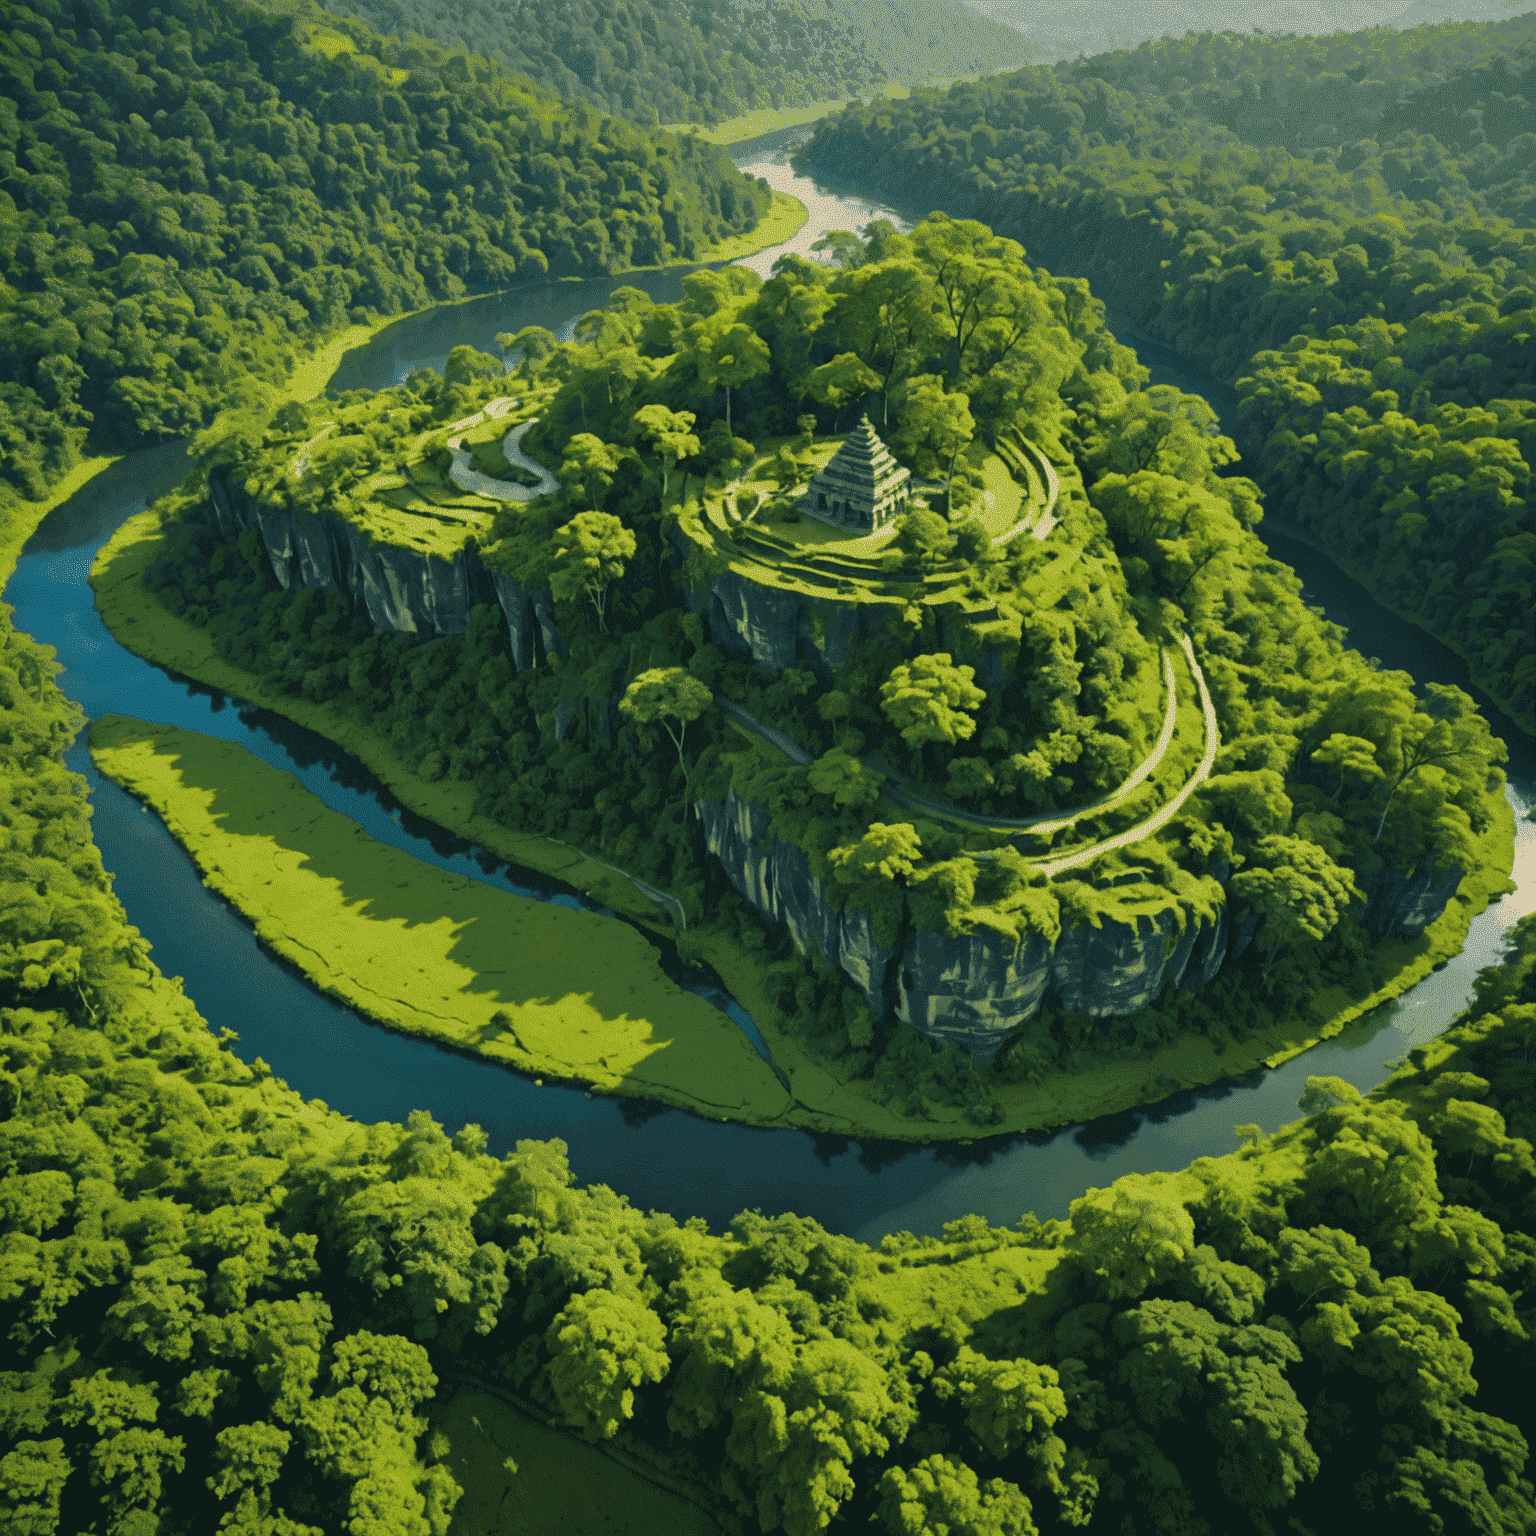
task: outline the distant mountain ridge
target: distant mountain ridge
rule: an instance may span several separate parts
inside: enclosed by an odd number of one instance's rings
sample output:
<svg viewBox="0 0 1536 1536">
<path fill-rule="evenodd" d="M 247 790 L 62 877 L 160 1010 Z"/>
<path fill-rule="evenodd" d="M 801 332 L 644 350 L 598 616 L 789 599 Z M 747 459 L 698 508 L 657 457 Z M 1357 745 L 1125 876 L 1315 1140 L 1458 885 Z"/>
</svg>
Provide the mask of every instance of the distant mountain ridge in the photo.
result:
<svg viewBox="0 0 1536 1536">
<path fill-rule="evenodd" d="M 913 84 L 977 74 L 1031 62 L 1039 52 L 1013 28 L 956 0 L 603 0 L 568 0 L 555 7 L 532 0 L 337 0 L 329 9 L 361 19 L 375 30 L 402 35 L 414 32 L 448 47 L 462 46 L 520 72 L 552 91 L 641 121 L 714 122 L 757 108 L 779 108 L 873 93 L 889 82 Z"/>
<path fill-rule="evenodd" d="M 1017 29 L 1053 60 L 1129 47 L 1158 36 L 1179 37 L 1187 33 L 1234 31 L 1310 35 L 1391 26 L 1399 29 L 1451 20 L 1497 21 L 1531 8 L 1534 0 L 1238 0 L 1238 4 L 1208 0 L 1029 0 L 968 0 L 977 12 Z"/>
</svg>

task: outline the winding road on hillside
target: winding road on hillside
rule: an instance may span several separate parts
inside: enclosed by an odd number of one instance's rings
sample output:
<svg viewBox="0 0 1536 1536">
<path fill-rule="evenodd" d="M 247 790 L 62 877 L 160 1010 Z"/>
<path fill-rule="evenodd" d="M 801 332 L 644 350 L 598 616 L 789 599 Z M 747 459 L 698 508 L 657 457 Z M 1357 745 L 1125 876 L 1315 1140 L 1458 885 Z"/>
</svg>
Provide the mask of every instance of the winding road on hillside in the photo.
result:
<svg viewBox="0 0 1536 1536">
<path fill-rule="evenodd" d="M 1122 801 L 1155 771 L 1175 737 L 1177 697 L 1171 661 L 1166 649 L 1161 656 L 1169 700 L 1162 731 L 1154 750 L 1110 796 L 1068 812 L 1023 819 L 989 817 L 970 813 L 921 797 L 889 781 L 882 792 L 903 807 L 963 827 L 1007 832 L 1065 827 L 1090 814 L 1105 811 Z M 1140 841 L 1164 827 L 1199 786 L 1208 779 L 1220 746 L 1220 733 L 1212 700 L 1188 636 L 1178 639 L 1199 689 L 1204 721 L 1204 751 L 1194 773 L 1167 803 L 1129 829 L 1057 858 L 1033 858 L 1025 861 L 1050 877 L 1069 869 L 1083 866 L 1105 853 Z M 721 698 L 715 700 L 722 713 L 740 728 L 784 752 L 798 766 L 809 766 L 815 759 L 784 732 L 761 721 L 735 702 Z M 968 855 L 978 862 L 993 862 L 995 850 L 974 850 Z M 882 767 L 883 760 L 871 757 L 871 766 Z"/>
</svg>

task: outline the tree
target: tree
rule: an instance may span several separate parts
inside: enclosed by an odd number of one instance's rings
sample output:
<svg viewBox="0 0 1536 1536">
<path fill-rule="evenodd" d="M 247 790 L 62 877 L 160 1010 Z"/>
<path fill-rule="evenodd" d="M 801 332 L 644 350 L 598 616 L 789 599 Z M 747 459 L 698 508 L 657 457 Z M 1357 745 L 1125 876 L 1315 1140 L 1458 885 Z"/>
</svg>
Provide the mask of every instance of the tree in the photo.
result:
<svg viewBox="0 0 1536 1536">
<path fill-rule="evenodd" d="M 1107 1189 L 1091 1189 L 1070 1204 L 1069 1214 L 1073 1235 L 1071 1246 L 1096 1281 L 1099 1292 L 1111 1301 L 1136 1297 L 1179 1272 L 1194 1249 L 1194 1223 L 1172 1176 L 1165 1174 L 1123 1176 Z"/>
<path fill-rule="evenodd" d="M 917 656 L 912 662 L 898 664 L 880 689 L 881 710 L 913 751 L 914 772 L 922 774 L 922 749 L 926 742 L 957 742 L 971 737 L 976 722 L 968 712 L 979 707 L 987 695 L 973 683 L 974 668 L 968 665 L 955 666 L 949 652 Z"/>
<path fill-rule="evenodd" d="M 480 351 L 470 346 L 461 344 L 452 348 L 445 363 L 444 374 L 445 383 L 466 385 L 485 379 L 500 377 L 505 371 L 503 362 L 491 354 Z"/>
<path fill-rule="evenodd" d="M 566 446 L 557 476 L 567 496 L 578 503 L 585 502 L 594 509 L 611 485 L 619 466 L 621 450 L 604 442 L 592 433 L 574 434 Z"/>
<path fill-rule="evenodd" d="M 1037 1536 L 1030 1502 L 1015 1484 L 995 1478 L 982 1485 L 975 1472 L 956 1456 L 934 1454 L 910 1468 L 890 1467 L 882 1477 L 879 1517 L 888 1536 Z"/>
<path fill-rule="evenodd" d="M 632 430 L 635 440 L 649 443 L 661 460 L 663 469 L 663 499 L 667 494 L 669 473 L 679 461 L 697 455 L 700 449 L 700 440 L 692 431 L 696 418 L 692 412 L 674 412 L 659 404 L 643 406 L 633 417 Z"/>
<path fill-rule="evenodd" d="M 841 291 L 833 319 L 837 340 L 866 361 L 884 364 L 879 386 L 882 394 L 882 425 L 888 424 L 891 384 L 934 349 L 944 334 L 935 286 L 914 261 L 892 260 L 861 267 L 844 275 L 835 286 Z"/>
<path fill-rule="evenodd" d="M 684 739 L 687 724 L 699 718 L 713 702 L 713 695 L 706 685 L 682 667 L 648 669 L 630 682 L 619 705 L 620 715 L 643 724 L 660 723 L 674 743 L 684 775 L 685 793 L 688 777 L 688 767 L 684 751 Z M 678 728 L 675 732 L 668 722 L 669 718 L 678 720 Z"/>
<path fill-rule="evenodd" d="M 60 1497 L 72 1470 L 71 1464 L 64 1452 L 64 1441 L 56 1438 L 48 1441 L 20 1440 L 0 1460 L 0 1504 L 6 1513 L 0 1517 L 8 1536 L 53 1536 L 58 1528 Z"/>
<path fill-rule="evenodd" d="M 821 756 L 808 770 L 808 782 L 820 793 L 831 795 L 836 806 L 857 811 L 871 808 L 878 802 L 885 779 L 884 775 L 868 767 L 852 756 L 839 745 Z"/>
<path fill-rule="evenodd" d="M 510 355 L 515 354 L 523 365 L 532 365 L 536 373 L 539 366 L 557 352 L 559 344 L 554 334 L 546 328 L 538 325 L 530 325 L 522 328 L 516 333 L 498 333 L 495 339 L 505 366 Z"/>
<path fill-rule="evenodd" d="M 1354 780 L 1362 784 L 1381 781 L 1385 776 L 1376 761 L 1374 744 L 1362 738 L 1337 732 L 1330 735 L 1317 750 L 1311 754 L 1311 761 L 1325 767 L 1337 768 L 1339 778 L 1332 797 L 1337 801 L 1347 780 Z"/>
<path fill-rule="evenodd" d="M 835 432 L 843 407 L 880 386 L 880 377 L 854 353 L 844 352 L 810 372 L 807 381 L 807 392 L 821 404 L 830 406 L 835 410 L 834 427 Z"/>
<path fill-rule="evenodd" d="M 1401 722 L 1391 738 L 1387 793 L 1373 840 L 1379 841 L 1394 797 L 1411 778 L 1429 767 L 1460 761 L 1475 770 L 1478 765 L 1503 761 L 1507 754 L 1502 743 L 1492 737 L 1487 724 L 1468 695 L 1452 685 L 1427 683 L 1428 706 Z"/>
<path fill-rule="evenodd" d="M 990 366 L 995 368 L 1040 317 L 1038 296 L 1022 280 L 1024 249 L 1017 242 L 997 235 L 975 220 L 957 220 L 936 212 L 919 224 L 910 237 L 916 257 L 923 263 L 941 295 L 956 350 L 954 376 L 961 377 L 968 352 L 983 327 L 1000 322 L 1005 333 Z"/>
<path fill-rule="evenodd" d="M 839 689 L 832 689 L 823 694 L 817 701 L 817 712 L 820 718 L 840 729 L 839 744 L 846 744 L 847 722 L 852 714 L 852 698 L 846 691 Z"/>
<path fill-rule="evenodd" d="M 945 519 L 921 504 L 897 518 L 889 544 L 913 558 L 924 569 L 934 569 L 950 558 L 955 549 L 956 537 Z"/>
<path fill-rule="evenodd" d="M 892 446 L 922 474 L 930 477 L 941 473 L 946 481 L 946 512 L 952 512 L 952 486 L 956 463 L 975 435 L 975 422 L 969 410 L 969 397 L 963 392 L 945 390 L 942 379 L 935 375 L 918 375 L 906 383 L 898 410 L 898 426 Z"/>
<path fill-rule="evenodd" d="M 746 384 L 768 372 L 772 357 L 767 344 L 748 326 L 738 322 L 712 332 L 706 331 L 701 373 L 709 388 L 724 388 L 726 405 L 725 427 L 731 431 L 731 391 Z"/>
<path fill-rule="evenodd" d="M 1269 944 L 1267 963 L 1272 963 L 1282 945 L 1296 943 L 1305 938 L 1320 940 L 1333 930 L 1351 900 L 1363 899 L 1350 869 L 1335 863 L 1325 848 L 1304 838 L 1271 834 L 1258 840 L 1247 865 L 1232 876 L 1229 888 L 1235 901 L 1263 915 L 1262 930 Z"/>
<path fill-rule="evenodd" d="M 606 632 L 605 605 L 608 586 L 623 575 L 626 561 L 634 555 L 637 547 L 635 535 L 616 517 L 605 512 L 587 511 L 578 513 L 554 534 L 554 561 L 550 576 L 550 589 L 557 599 L 575 602 L 584 596 L 591 600 L 602 630 Z"/>
<path fill-rule="evenodd" d="M 912 824 L 888 824 L 872 822 L 856 843 L 832 848 L 827 856 L 836 880 L 841 884 L 858 887 L 879 883 L 892 883 L 913 873 L 921 856 L 921 842 Z"/>
<path fill-rule="evenodd" d="M 806 479 L 804 468 L 793 450 L 787 444 L 780 447 L 770 465 L 769 474 L 782 494 L 788 495 Z"/>
<path fill-rule="evenodd" d="M 565 1420 L 591 1437 L 611 1438 L 633 1413 L 635 1391 L 647 1382 L 660 1382 L 671 1365 L 665 1349 L 665 1327 L 655 1313 L 640 1302 L 604 1289 L 594 1289 L 574 1296 L 546 1329 L 545 1342 L 550 1353 L 549 1380 Z"/>
<path fill-rule="evenodd" d="M 291 1434 L 260 1421 L 252 1423 L 233 1425 L 220 1431 L 215 1438 L 214 1463 L 218 1470 L 217 1476 L 206 1479 L 206 1485 L 217 1497 L 224 1499 L 250 1488 L 266 1488 L 277 1479 L 291 1442 Z"/>
<path fill-rule="evenodd" d="M 1154 1431 L 1175 1425 L 1187 1445 L 1202 1417 L 1214 1457 L 1196 1442 L 1189 1458 L 1196 1466 L 1213 1462 L 1222 1493 L 1241 1510 L 1280 1510 L 1290 1503 L 1301 1485 L 1315 1477 L 1322 1464 L 1306 1437 L 1307 1415 L 1284 1374 L 1284 1367 L 1300 1362 L 1302 1352 L 1288 1335 L 1264 1326 L 1231 1327 L 1188 1302 L 1153 1299 L 1115 1317 L 1112 1332 L 1122 1354 L 1118 1375 L 1130 1392 L 1139 1419 Z"/>
<path fill-rule="evenodd" d="M 717 419 L 706 430 L 701 439 L 700 456 L 708 470 L 726 479 L 733 478 L 750 465 L 755 455 L 753 445 L 745 439 L 734 437 L 724 421 Z"/>
</svg>

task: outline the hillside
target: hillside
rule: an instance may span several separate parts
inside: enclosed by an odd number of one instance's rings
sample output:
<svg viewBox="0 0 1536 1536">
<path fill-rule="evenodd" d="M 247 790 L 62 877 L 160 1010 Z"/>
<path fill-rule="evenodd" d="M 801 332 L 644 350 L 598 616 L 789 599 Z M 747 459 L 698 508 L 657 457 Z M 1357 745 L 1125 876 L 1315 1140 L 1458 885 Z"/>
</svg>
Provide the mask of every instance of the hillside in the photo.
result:
<svg viewBox="0 0 1536 1536">
<path fill-rule="evenodd" d="M 284 376 L 301 347 L 337 328 L 530 278 L 612 271 L 691 257 L 718 238 L 749 230 L 769 207 L 770 192 L 737 172 L 719 148 L 644 132 L 581 105 L 568 106 L 497 65 L 452 56 L 434 44 L 379 37 L 307 5 L 285 7 L 192 0 L 169 16 L 140 0 L 61 4 L 7 7 L 10 40 L 0 57 L 0 421 L 4 484 L 32 496 L 73 462 L 88 434 L 99 451 L 201 427 L 220 405 Z"/>
<path fill-rule="evenodd" d="M 959 0 L 735 0 L 706 5 L 699 0 L 625 0 L 618 7 L 587 0 L 553 6 L 526 0 L 340 0 L 330 9 L 359 18 L 379 31 L 421 35 L 492 58 L 560 95 L 647 122 L 715 122 L 760 108 L 782 108 L 879 92 L 886 83 L 912 84 L 976 74 L 1025 62 L 1036 53 L 1014 30 L 978 14 Z"/>
<path fill-rule="evenodd" d="M 1120 0 L 968 0 L 976 10 L 1019 30 L 1029 41 L 1040 46 L 1045 59 L 1067 59 L 1125 48 L 1159 37 L 1178 39 L 1186 34 L 1221 33 L 1319 36 L 1370 29 L 1403 29 L 1452 20 L 1491 21 L 1531 8 L 1530 0 L 1240 0 L 1237 4 L 1206 0 L 1141 0 L 1129 5 Z"/>
<path fill-rule="evenodd" d="M 1070 1074 L 1106 1061 L 1142 1063 L 1181 1039 L 1258 1056 L 1297 1047 L 1400 971 L 1377 954 L 1388 934 L 1417 939 L 1471 874 L 1494 862 L 1503 749 L 1455 689 L 1418 701 L 1402 674 L 1380 676 L 1302 605 L 1252 532 L 1260 504 L 1203 402 L 1146 383 L 1083 284 L 1031 272 L 1013 242 L 938 215 L 905 237 L 887 225 L 839 238 L 835 268 L 789 258 L 766 284 L 741 268 L 688 275 L 679 305 L 622 288 L 563 345 L 535 329 L 502 339 L 515 371 L 467 347 L 395 390 L 249 419 L 208 447 L 205 478 L 164 510 L 171 532 L 145 585 L 267 689 L 325 707 L 332 735 L 364 721 L 420 780 L 473 783 L 476 812 L 505 828 L 562 838 L 634 877 L 700 945 L 721 944 L 755 1015 L 834 1067 L 855 1118 L 860 1097 L 951 1136 L 970 1123 L 1035 1123 L 1043 1080 L 1060 1096 L 1086 1091 Z M 911 506 L 877 530 L 838 532 L 799 500 L 863 410 L 920 487 Z"/>
<path fill-rule="evenodd" d="M 1233 382 L 1243 399 L 1239 443 L 1275 511 L 1295 520 L 1395 606 L 1456 647 L 1477 679 L 1526 730 L 1536 730 L 1532 477 L 1535 400 L 1528 355 L 1536 302 L 1536 184 L 1531 181 L 1529 55 L 1536 19 L 1523 17 L 1487 28 L 1461 22 L 1408 34 L 1282 39 L 1208 34 L 850 110 L 821 126 L 802 158 L 823 175 L 855 175 L 905 206 L 979 215 L 1028 240 L 1033 259 L 1086 276 L 1131 320 Z"/>
<path fill-rule="evenodd" d="M 8 905 L 0 959 L 0 1052 L 7 1098 L 0 1130 L 0 1316 L 16 1367 L 0 1376 L 0 1491 L 12 1528 L 40 1535 L 113 1528 L 490 1536 L 505 1505 L 552 1530 L 579 1474 L 582 1514 L 627 1529 L 699 1530 L 698 1504 L 730 1531 L 1126 1532 L 1377 1525 L 1411 1536 L 1524 1532 L 1534 1521 L 1525 1437 L 1533 1326 L 1533 919 L 1523 921 L 1466 1015 L 1367 1100 L 1339 1079 L 1310 1080 L 1307 1119 L 1175 1174 L 1132 1175 L 1074 1200 L 1067 1220 L 999 1227 L 962 1215 L 936 1236 L 893 1233 L 875 1250 L 790 1213 L 743 1212 L 723 1231 L 638 1209 L 606 1187 L 584 1184 L 564 1142 L 523 1141 L 498 1160 L 479 1125 L 357 1124 L 240 1060 L 150 961 L 99 864 L 83 781 L 61 762 L 80 720 L 52 681 L 52 658 L 0 614 L 0 801 L 7 868 L 26 899 Z M 676 1495 L 606 1476 L 596 1446 Z"/>
</svg>

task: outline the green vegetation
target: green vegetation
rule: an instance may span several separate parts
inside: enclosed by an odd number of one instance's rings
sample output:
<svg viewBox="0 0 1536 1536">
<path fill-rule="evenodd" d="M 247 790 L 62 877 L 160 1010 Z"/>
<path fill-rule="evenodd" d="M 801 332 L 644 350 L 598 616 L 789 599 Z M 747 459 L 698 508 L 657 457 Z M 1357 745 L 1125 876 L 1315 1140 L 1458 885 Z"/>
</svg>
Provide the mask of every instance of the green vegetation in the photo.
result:
<svg viewBox="0 0 1536 1536">
<path fill-rule="evenodd" d="M 679 938 L 685 952 L 711 965 L 758 1024 L 777 1066 L 790 1076 L 795 1122 L 825 1130 L 905 1139 L 970 1138 L 976 1131 L 971 1112 L 1000 1115 L 991 1128 L 1021 1130 L 1078 1122 L 1295 1056 L 1418 981 L 1461 947 L 1469 921 L 1503 890 L 1512 852 L 1512 817 L 1505 806 L 1489 828 L 1456 897 L 1418 940 L 1381 945 L 1375 952 L 1377 986 L 1363 997 L 1335 984 L 1319 992 L 1305 1017 L 1248 1029 L 1236 1045 L 1226 1025 L 1253 1012 L 1241 978 L 1194 1019 L 1201 1028 L 1224 1017 L 1223 1028 L 1192 1034 L 1179 1012 L 1146 1014 L 1098 1061 L 1105 1042 L 1088 1018 L 1061 1020 L 1054 1011 L 1042 1018 L 1020 1054 L 1026 1063 L 1061 1059 L 1062 1070 L 1029 1072 L 1020 1082 L 1018 1062 L 984 1080 L 949 1054 L 934 1061 L 899 1033 L 872 1075 L 858 1052 L 830 1058 L 850 1020 L 862 1018 L 850 989 L 828 966 L 789 960 L 778 938 L 770 961 L 761 928 L 732 891 L 721 891 L 714 903 L 728 914 L 726 921 L 691 926 Z M 143 591 L 143 573 L 162 551 L 159 514 L 153 510 L 128 521 L 107 545 L 91 575 L 105 621 L 132 650 L 176 671 L 286 715 L 335 740 L 363 762 L 412 810 L 509 860 L 554 876 L 660 934 L 673 933 L 654 900 L 619 870 L 559 840 L 514 830 L 477 811 L 474 784 L 446 777 L 428 783 L 403 759 L 389 737 L 325 704 L 285 691 L 219 657 L 207 631 L 175 618 Z M 882 803 L 881 813 L 896 821 L 902 810 Z M 1084 1062 L 1083 1047 L 1092 1041 L 1094 1065 Z M 1121 903 L 1138 890 L 1120 886 Z M 637 979 L 652 975 L 646 958 Z M 839 784 L 821 786 L 836 799 Z"/>
<path fill-rule="evenodd" d="M 371 839 L 352 821 L 326 807 L 287 774 L 266 765 L 237 746 L 177 729 L 107 715 L 91 727 L 91 755 L 100 770 L 153 808 L 192 856 L 206 882 L 247 917 L 263 943 L 301 970 L 318 989 L 392 1028 L 479 1053 L 542 1078 L 574 1080 L 761 1124 L 780 1120 L 793 1106 L 770 1069 L 728 1017 L 662 976 L 654 949 L 639 933 L 598 916 L 519 896 L 430 867 Z M 601 951 L 605 963 L 594 972 L 592 955 Z"/>
<path fill-rule="evenodd" d="M 1036 52 L 1015 30 L 978 14 L 959 0 L 730 0 L 704 7 L 689 0 L 626 0 L 616 7 L 597 0 L 570 0 L 555 7 L 525 0 L 341 0 L 331 9 L 358 18 L 377 31 L 426 37 L 488 57 L 568 100 L 581 101 L 643 122 L 716 123 L 756 109 L 785 109 L 876 93 L 888 84 L 950 79 L 1029 60 Z"/>
<path fill-rule="evenodd" d="M 426 445 L 503 390 L 535 402 L 541 417 L 525 444 L 556 472 L 561 491 L 525 504 L 490 504 L 451 540 L 554 617 L 559 633 L 500 605 L 461 606 L 463 633 L 383 634 L 344 594 L 278 587 L 254 526 L 232 541 L 196 478 L 163 509 L 170 532 L 146 579 L 167 613 L 204 627 L 217 655 L 257 678 L 263 696 L 324 708 L 328 734 L 366 730 L 424 790 L 440 783 L 459 817 L 572 843 L 676 901 L 687 944 L 726 950 L 728 983 L 757 1017 L 785 1019 L 797 1051 L 769 1036 L 776 1062 L 814 1065 L 821 1086 L 794 1094 L 806 1108 L 866 1125 L 877 1107 L 925 1135 L 1062 1118 L 1082 1101 L 1138 1101 L 1154 1082 L 1200 1081 L 1315 1039 L 1370 998 L 1400 988 L 1502 884 L 1508 856 L 1499 745 L 1456 689 L 1416 698 L 1406 675 L 1374 671 L 1312 613 L 1254 535 L 1256 488 L 1219 472 L 1234 456 L 1203 402 L 1145 382 L 1081 283 L 1033 273 L 983 226 L 934 218 L 906 238 L 888 226 L 836 237 L 836 266 L 785 259 L 767 284 L 744 271 L 690 274 L 676 306 L 622 288 L 562 346 L 530 333 L 507 339 L 514 375 L 468 353 L 394 391 L 343 397 L 302 481 L 288 470 L 297 445 L 316 436 L 317 410 L 251 419 L 205 444 L 207 473 L 236 506 L 255 502 L 372 531 L 378 485 L 419 476 Z M 937 1056 L 816 954 L 795 960 L 785 931 L 767 932 L 722 876 L 690 804 L 734 797 L 767 807 L 770 832 L 802 854 L 828 908 L 867 912 L 874 944 L 898 949 L 909 932 L 1051 944 L 1063 930 L 1157 927 L 1173 941 L 1232 899 L 1233 953 L 1217 983 L 1123 1006 L 1113 1020 L 1047 1007 L 983 1070 L 951 1047 Z M 849 559 L 784 511 L 833 427 L 862 407 L 889 422 L 892 444 L 931 472 L 960 517 L 909 513 L 878 560 L 822 577 L 793 626 L 819 648 L 842 608 L 869 615 L 829 678 L 808 646 L 791 664 L 754 665 L 697 611 L 708 582 L 734 572 L 750 605 L 766 565 Z M 1113 794 L 1156 742 L 1166 716 L 1160 659 L 1187 632 L 1209 684 L 1223 738 L 1209 778 L 1151 835 L 1051 873 L 1061 860 L 1132 830 L 1187 791 L 1207 741 L 1196 687 L 1179 658 L 1174 745 L 1132 794 Z M 1415 869 L 1464 893 L 1415 946 L 1383 946 L 1400 882 Z M 1017 505 L 1040 507 L 1047 471 L 1056 486 L 1056 527 L 991 548 L 984 493 L 1009 463 Z M 904 669 L 945 667 L 967 684 L 919 744 L 888 691 Z M 906 809 L 885 792 L 884 764 L 908 766 L 911 792 L 984 816 L 1049 818 L 1027 837 Z M 684 674 L 701 698 L 621 707 L 637 679 Z M 805 764 L 740 731 L 704 697 L 743 708 L 796 744 Z M 1200 1048 L 1170 1071 L 1148 1065 L 1186 1039 Z M 131 618 L 144 601 L 114 576 L 116 612 Z"/>
<path fill-rule="evenodd" d="M 1314 38 L 1205 34 L 850 109 L 820 127 L 804 162 L 906 198 L 932 198 L 954 213 L 983 208 L 1001 229 L 1027 232 L 1034 256 L 1084 274 L 1151 332 L 1235 382 L 1242 400 L 1240 441 L 1274 510 L 1292 519 L 1394 607 L 1429 628 L 1466 658 L 1472 674 L 1526 730 L 1536 730 L 1535 527 L 1532 522 L 1533 397 L 1528 356 L 1536 309 L 1536 185 L 1530 136 L 1536 19 Z"/>
<path fill-rule="evenodd" d="M 192 3 L 167 14 L 135 0 L 80 7 L 41 0 L 6 8 L 11 37 L 0 66 L 0 382 L 1 495 L 37 497 L 78 459 L 88 436 L 96 453 L 202 427 L 221 406 L 265 404 L 300 352 L 337 329 L 531 277 L 613 271 L 692 257 L 753 227 L 770 206 L 770 189 L 736 173 L 722 149 L 650 133 L 582 106 L 568 107 L 497 66 L 448 54 L 432 43 L 383 38 L 308 6 Z"/>
<path fill-rule="evenodd" d="M 5 906 L 0 992 L 5 1120 L 0 1121 L 0 1315 L 18 1366 L 3 1377 L 0 1476 L 9 1524 L 34 1533 L 185 1528 L 412 1536 L 503 1530 L 524 1486 L 530 1518 L 564 1507 L 534 1460 L 581 1478 L 594 1530 L 605 1498 L 670 1529 L 696 1529 L 698 1510 L 592 1470 L 578 1436 L 665 1486 L 714 1499 L 722 1528 L 767 1531 L 973 1529 L 1233 1530 L 1283 1520 L 1304 1531 L 1389 1522 L 1408 1536 L 1521 1531 L 1536 1520 L 1522 1424 L 1532 1363 L 1536 918 L 1515 927 L 1504 966 L 1482 973 L 1470 1012 L 1368 1099 L 1337 1079 L 1311 1079 L 1307 1119 L 1177 1174 L 1133 1175 L 1074 1201 L 1069 1219 L 998 1229 L 962 1216 L 939 1238 L 894 1234 L 876 1251 L 795 1216 L 742 1212 L 724 1233 L 635 1210 L 609 1190 L 576 1184 L 562 1143 L 525 1142 L 497 1161 L 478 1127 L 354 1125 L 239 1061 L 149 963 L 91 848 L 84 788 L 59 760 L 80 719 L 51 683 L 49 656 L 0 617 L 0 678 L 9 722 L 0 749 L 7 869 L 35 898 Z M 554 1445 L 528 1419 L 494 1418 L 466 1375 L 564 1426 L 574 1440 Z"/>
</svg>

